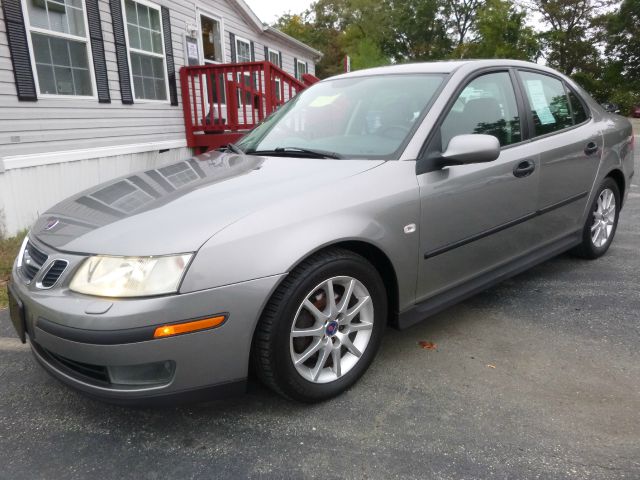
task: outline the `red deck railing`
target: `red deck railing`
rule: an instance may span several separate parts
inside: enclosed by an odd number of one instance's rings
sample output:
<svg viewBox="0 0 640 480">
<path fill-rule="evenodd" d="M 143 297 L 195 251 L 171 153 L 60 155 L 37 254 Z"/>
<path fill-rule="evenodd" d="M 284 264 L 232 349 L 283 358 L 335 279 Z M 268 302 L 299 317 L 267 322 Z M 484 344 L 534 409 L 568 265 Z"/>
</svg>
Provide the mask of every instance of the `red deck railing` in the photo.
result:
<svg viewBox="0 0 640 480">
<path fill-rule="evenodd" d="M 269 61 L 232 64 L 213 64 L 184 67 L 180 70 L 180 77 L 187 142 L 187 146 L 203 150 L 217 148 L 230 142 L 234 142 L 282 105 L 301 91 L 319 80 L 313 76 L 305 74 L 303 83 L 270 62 Z"/>
</svg>

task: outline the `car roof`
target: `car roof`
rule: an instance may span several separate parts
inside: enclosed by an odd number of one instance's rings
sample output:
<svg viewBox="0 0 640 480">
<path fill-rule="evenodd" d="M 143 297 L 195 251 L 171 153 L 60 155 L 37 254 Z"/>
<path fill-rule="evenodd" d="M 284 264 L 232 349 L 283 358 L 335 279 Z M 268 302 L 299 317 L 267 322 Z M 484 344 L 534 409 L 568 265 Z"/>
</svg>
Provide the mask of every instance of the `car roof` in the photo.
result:
<svg viewBox="0 0 640 480">
<path fill-rule="evenodd" d="M 478 59 L 472 60 L 438 61 L 418 63 L 411 63 L 366 69 L 339 75 L 331 78 L 341 78 L 393 74 L 424 73 L 434 73 L 449 74 L 463 67 L 473 70 L 496 66 L 499 67 L 508 67 L 506 66 L 533 68 L 543 71 L 552 72 L 558 74 L 554 70 L 535 63 L 519 60 L 497 59 Z"/>
</svg>

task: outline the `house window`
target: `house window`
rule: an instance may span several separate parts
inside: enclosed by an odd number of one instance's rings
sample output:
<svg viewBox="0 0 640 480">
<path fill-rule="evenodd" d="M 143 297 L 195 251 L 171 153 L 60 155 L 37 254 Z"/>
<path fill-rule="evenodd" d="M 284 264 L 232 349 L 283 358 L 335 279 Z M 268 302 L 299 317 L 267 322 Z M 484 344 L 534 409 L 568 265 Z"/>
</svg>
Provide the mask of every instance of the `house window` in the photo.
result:
<svg viewBox="0 0 640 480">
<path fill-rule="evenodd" d="M 160 8 L 146 2 L 125 0 L 125 10 L 127 29 L 128 50 L 135 98 L 139 100 L 150 100 L 167 101 L 167 78 L 165 64 L 164 46 L 161 21 Z"/>
<path fill-rule="evenodd" d="M 252 61 L 251 56 L 251 52 L 250 41 L 246 40 L 236 36 L 236 63 L 250 62 Z"/>
<path fill-rule="evenodd" d="M 273 64 L 279 67 L 281 63 L 280 54 L 280 53 L 281 52 L 270 49 L 268 51 L 268 60 Z"/>
<path fill-rule="evenodd" d="M 87 27 L 84 9 L 84 2 L 80 0 L 24 0 L 28 11 L 26 25 L 29 35 L 38 88 L 41 95 L 59 95 L 92 97 L 94 92 L 92 66 L 89 61 L 90 49 L 87 37 Z"/>
<path fill-rule="evenodd" d="M 307 66 L 306 62 L 301 61 L 297 60 L 297 79 L 301 81 L 303 80 L 303 75 L 307 73 Z"/>
<path fill-rule="evenodd" d="M 201 14 L 200 18 L 203 58 L 204 63 L 222 63 L 224 58 L 222 44 L 222 31 L 221 22 L 218 20 Z"/>
<path fill-rule="evenodd" d="M 280 67 L 281 63 L 281 55 L 279 51 L 273 50 L 269 48 L 268 51 L 268 61 L 276 66 Z M 274 80 L 274 84 L 275 94 L 277 101 L 281 101 L 282 96 L 281 93 L 281 80 L 278 76 Z"/>
</svg>

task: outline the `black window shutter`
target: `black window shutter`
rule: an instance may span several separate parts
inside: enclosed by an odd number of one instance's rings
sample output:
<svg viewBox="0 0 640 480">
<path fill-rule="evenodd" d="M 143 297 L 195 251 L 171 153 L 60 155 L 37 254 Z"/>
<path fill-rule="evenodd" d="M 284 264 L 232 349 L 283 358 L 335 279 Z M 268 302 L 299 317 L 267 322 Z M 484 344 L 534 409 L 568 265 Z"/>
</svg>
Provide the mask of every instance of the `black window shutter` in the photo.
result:
<svg viewBox="0 0 640 480">
<path fill-rule="evenodd" d="M 252 62 L 255 61 L 255 46 L 253 41 L 250 41 L 250 57 Z"/>
<path fill-rule="evenodd" d="M 93 60 L 96 82 L 98 99 L 100 103 L 111 103 L 105 55 L 100 15 L 98 3 L 98 0 L 86 0 L 87 15 Z"/>
<path fill-rule="evenodd" d="M 305 62 L 305 73 L 308 74 L 309 72 L 308 66 L 308 62 Z"/>
<path fill-rule="evenodd" d="M 11 55 L 16 87 L 19 100 L 24 101 L 37 101 L 37 96 L 35 84 L 24 21 L 20 0 L 2 0 L 2 8 L 4 16 L 9 47 Z"/>
<path fill-rule="evenodd" d="M 124 28 L 122 9 L 120 0 L 110 0 L 110 5 L 112 17 L 114 37 L 115 42 L 117 63 L 118 68 L 121 97 L 123 104 L 134 104 L 129 68 L 127 49 Z"/>
<path fill-rule="evenodd" d="M 282 68 L 283 64 L 283 62 L 282 57 L 283 59 L 282 53 L 281 51 L 277 52 L 279 53 L 279 67 Z"/>
<path fill-rule="evenodd" d="M 231 63 L 236 63 L 236 39 L 235 34 L 230 32 L 230 47 Z"/>
<path fill-rule="evenodd" d="M 169 85 L 170 102 L 173 107 L 178 105 L 177 85 L 172 40 L 170 17 L 169 9 L 161 6 L 164 39 L 167 70 Z"/>
<path fill-rule="evenodd" d="M 298 61 L 296 57 L 294 57 L 294 76 L 297 80 L 298 78 Z"/>
<path fill-rule="evenodd" d="M 264 46 L 264 57 L 266 61 L 270 61 L 269 54 L 269 48 L 266 46 Z"/>
</svg>

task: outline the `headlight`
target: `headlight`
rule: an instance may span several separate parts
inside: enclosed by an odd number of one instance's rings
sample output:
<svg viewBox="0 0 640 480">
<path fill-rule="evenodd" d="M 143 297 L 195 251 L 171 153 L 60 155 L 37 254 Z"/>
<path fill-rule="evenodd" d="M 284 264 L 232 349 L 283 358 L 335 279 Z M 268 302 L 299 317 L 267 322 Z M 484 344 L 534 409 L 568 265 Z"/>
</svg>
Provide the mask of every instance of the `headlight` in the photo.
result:
<svg viewBox="0 0 640 480">
<path fill-rule="evenodd" d="M 133 297 L 159 295 L 177 292 L 180 282 L 193 254 L 180 254 L 180 255 L 149 257 L 128 257 L 94 256 L 85 260 L 73 278 L 69 288 L 76 292 L 91 295 L 106 297 Z"/>
</svg>

